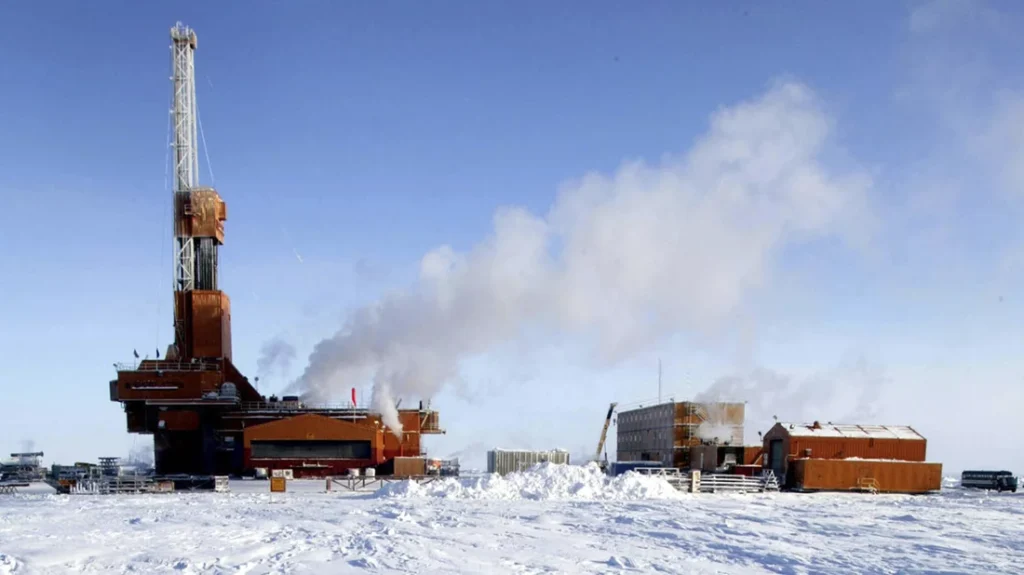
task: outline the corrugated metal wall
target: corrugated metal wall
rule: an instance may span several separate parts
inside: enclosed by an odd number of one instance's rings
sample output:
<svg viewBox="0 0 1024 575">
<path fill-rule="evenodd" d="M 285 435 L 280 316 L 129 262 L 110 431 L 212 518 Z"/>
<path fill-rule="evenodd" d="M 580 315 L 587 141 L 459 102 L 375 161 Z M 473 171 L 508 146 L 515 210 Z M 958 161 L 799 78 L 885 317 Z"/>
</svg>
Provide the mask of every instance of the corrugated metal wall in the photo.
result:
<svg viewBox="0 0 1024 575">
<path fill-rule="evenodd" d="M 539 463 L 548 462 L 559 464 L 569 464 L 569 453 L 565 451 L 554 450 L 548 451 L 504 450 L 493 450 L 488 452 L 488 473 L 505 474 L 522 470 Z"/>
<path fill-rule="evenodd" d="M 926 457 L 926 442 L 922 440 L 851 438 L 790 437 L 788 453 L 795 457 L 805 457 L 806 450 L 810 448 L 810 459 L 843 459 L 847 458 L 876 459 L 886 459 L 908 461 L 924 461 Z"/>
<path fill-rule="evenodd" d="M 844 459 L 796 459 L 790 466 L 792 475 L 791 482 L 795 488 L 806 490 L 834 490 L 843 491 L 864 488 L 870 484 L 877 488 L 879 492 L 890 493 L 925 493 L 941 489 L 942 465 L 938 463 Z"/>
<path fill-rule="evenodd" d="M 870 438 L 823 437 L 792 436 L 782 424 L 777 424 L 764 435 L 763 446 L 765 454 L 770 454 L 770 444 L 772 440 L 781 440 L 784 454 L 790 458 L 835 459 L 857 458 L 864 459 L 878 459 L 922 462 L 926 460 L 927 441 L 923 439 Z"/>
</svg>

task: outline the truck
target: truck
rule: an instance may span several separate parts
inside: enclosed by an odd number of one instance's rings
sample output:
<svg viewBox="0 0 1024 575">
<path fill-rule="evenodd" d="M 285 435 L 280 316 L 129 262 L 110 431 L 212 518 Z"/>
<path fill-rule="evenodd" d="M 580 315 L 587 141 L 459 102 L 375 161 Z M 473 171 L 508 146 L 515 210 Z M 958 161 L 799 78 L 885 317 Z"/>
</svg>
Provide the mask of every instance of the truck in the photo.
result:
<svg viewBox="0 0 1024 575">
<path fill-rule="evenodd" d="M 1009 471 L 1004 470 L 1000 471 L 992 471 L 973 470 L 962 472 L 961 481 L 961 486 L 965 488 L 972 488 L 1016 492 L 1018 487 L 1018 479 Z"/>
</svg>

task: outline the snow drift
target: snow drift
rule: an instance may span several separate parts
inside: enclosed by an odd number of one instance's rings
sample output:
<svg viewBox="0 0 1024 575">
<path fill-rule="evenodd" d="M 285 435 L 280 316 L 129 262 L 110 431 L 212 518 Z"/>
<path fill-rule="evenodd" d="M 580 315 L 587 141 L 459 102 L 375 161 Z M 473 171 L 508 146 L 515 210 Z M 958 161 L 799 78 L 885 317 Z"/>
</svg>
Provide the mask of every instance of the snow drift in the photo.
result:
<svg viewBox="0 0 1024 575">
<path fill-rule="evenodd" d="M 560 500 L 564 499 L 597 500 L 677 499 L 687 497 L 663 479 L 631 473 L 612 478 L 604 474 L 595 463 L 579 466 L 542 463 L 522 472 L 516 472 L 503 476 L 494 474 L 480 478 L 446 479 L 422 485 L 412 481 L 394 483 L 379 489 L 375 496 L 385 498 L 426 498 L 528 500 Z"/>
</svg>

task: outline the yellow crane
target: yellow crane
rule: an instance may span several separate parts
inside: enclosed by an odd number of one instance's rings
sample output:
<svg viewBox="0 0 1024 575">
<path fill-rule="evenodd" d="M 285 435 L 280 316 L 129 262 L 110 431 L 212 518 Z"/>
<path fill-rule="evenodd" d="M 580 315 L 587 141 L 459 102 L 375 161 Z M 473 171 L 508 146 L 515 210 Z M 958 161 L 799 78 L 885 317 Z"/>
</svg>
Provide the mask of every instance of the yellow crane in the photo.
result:
<svg viewBox="0 0 1024 575">
<path fill-rule="evenodd" d="M 601 455 L 605 444 L 609 427 L 612 419 L 613 413 L 617 405 L 617 402 L 612 402 L 607 413 L 606 419 L 603 426 L 596 454 L 596 459 L 601 466 L 603 467 Z"/>
</svg>

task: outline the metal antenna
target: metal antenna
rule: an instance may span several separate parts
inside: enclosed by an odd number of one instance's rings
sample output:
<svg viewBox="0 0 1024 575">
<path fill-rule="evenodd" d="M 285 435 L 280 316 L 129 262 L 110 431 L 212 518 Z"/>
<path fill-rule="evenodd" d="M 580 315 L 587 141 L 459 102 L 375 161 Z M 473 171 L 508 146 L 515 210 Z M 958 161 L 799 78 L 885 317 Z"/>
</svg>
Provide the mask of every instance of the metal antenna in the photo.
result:
<svg viewBox="0 0 1024 575">
<path fill-rule="evenodd" d="M 659 357 L 658 364 L 658 402 L 660 405 L 662 398 L 662 363 Z"/>
</svg>

